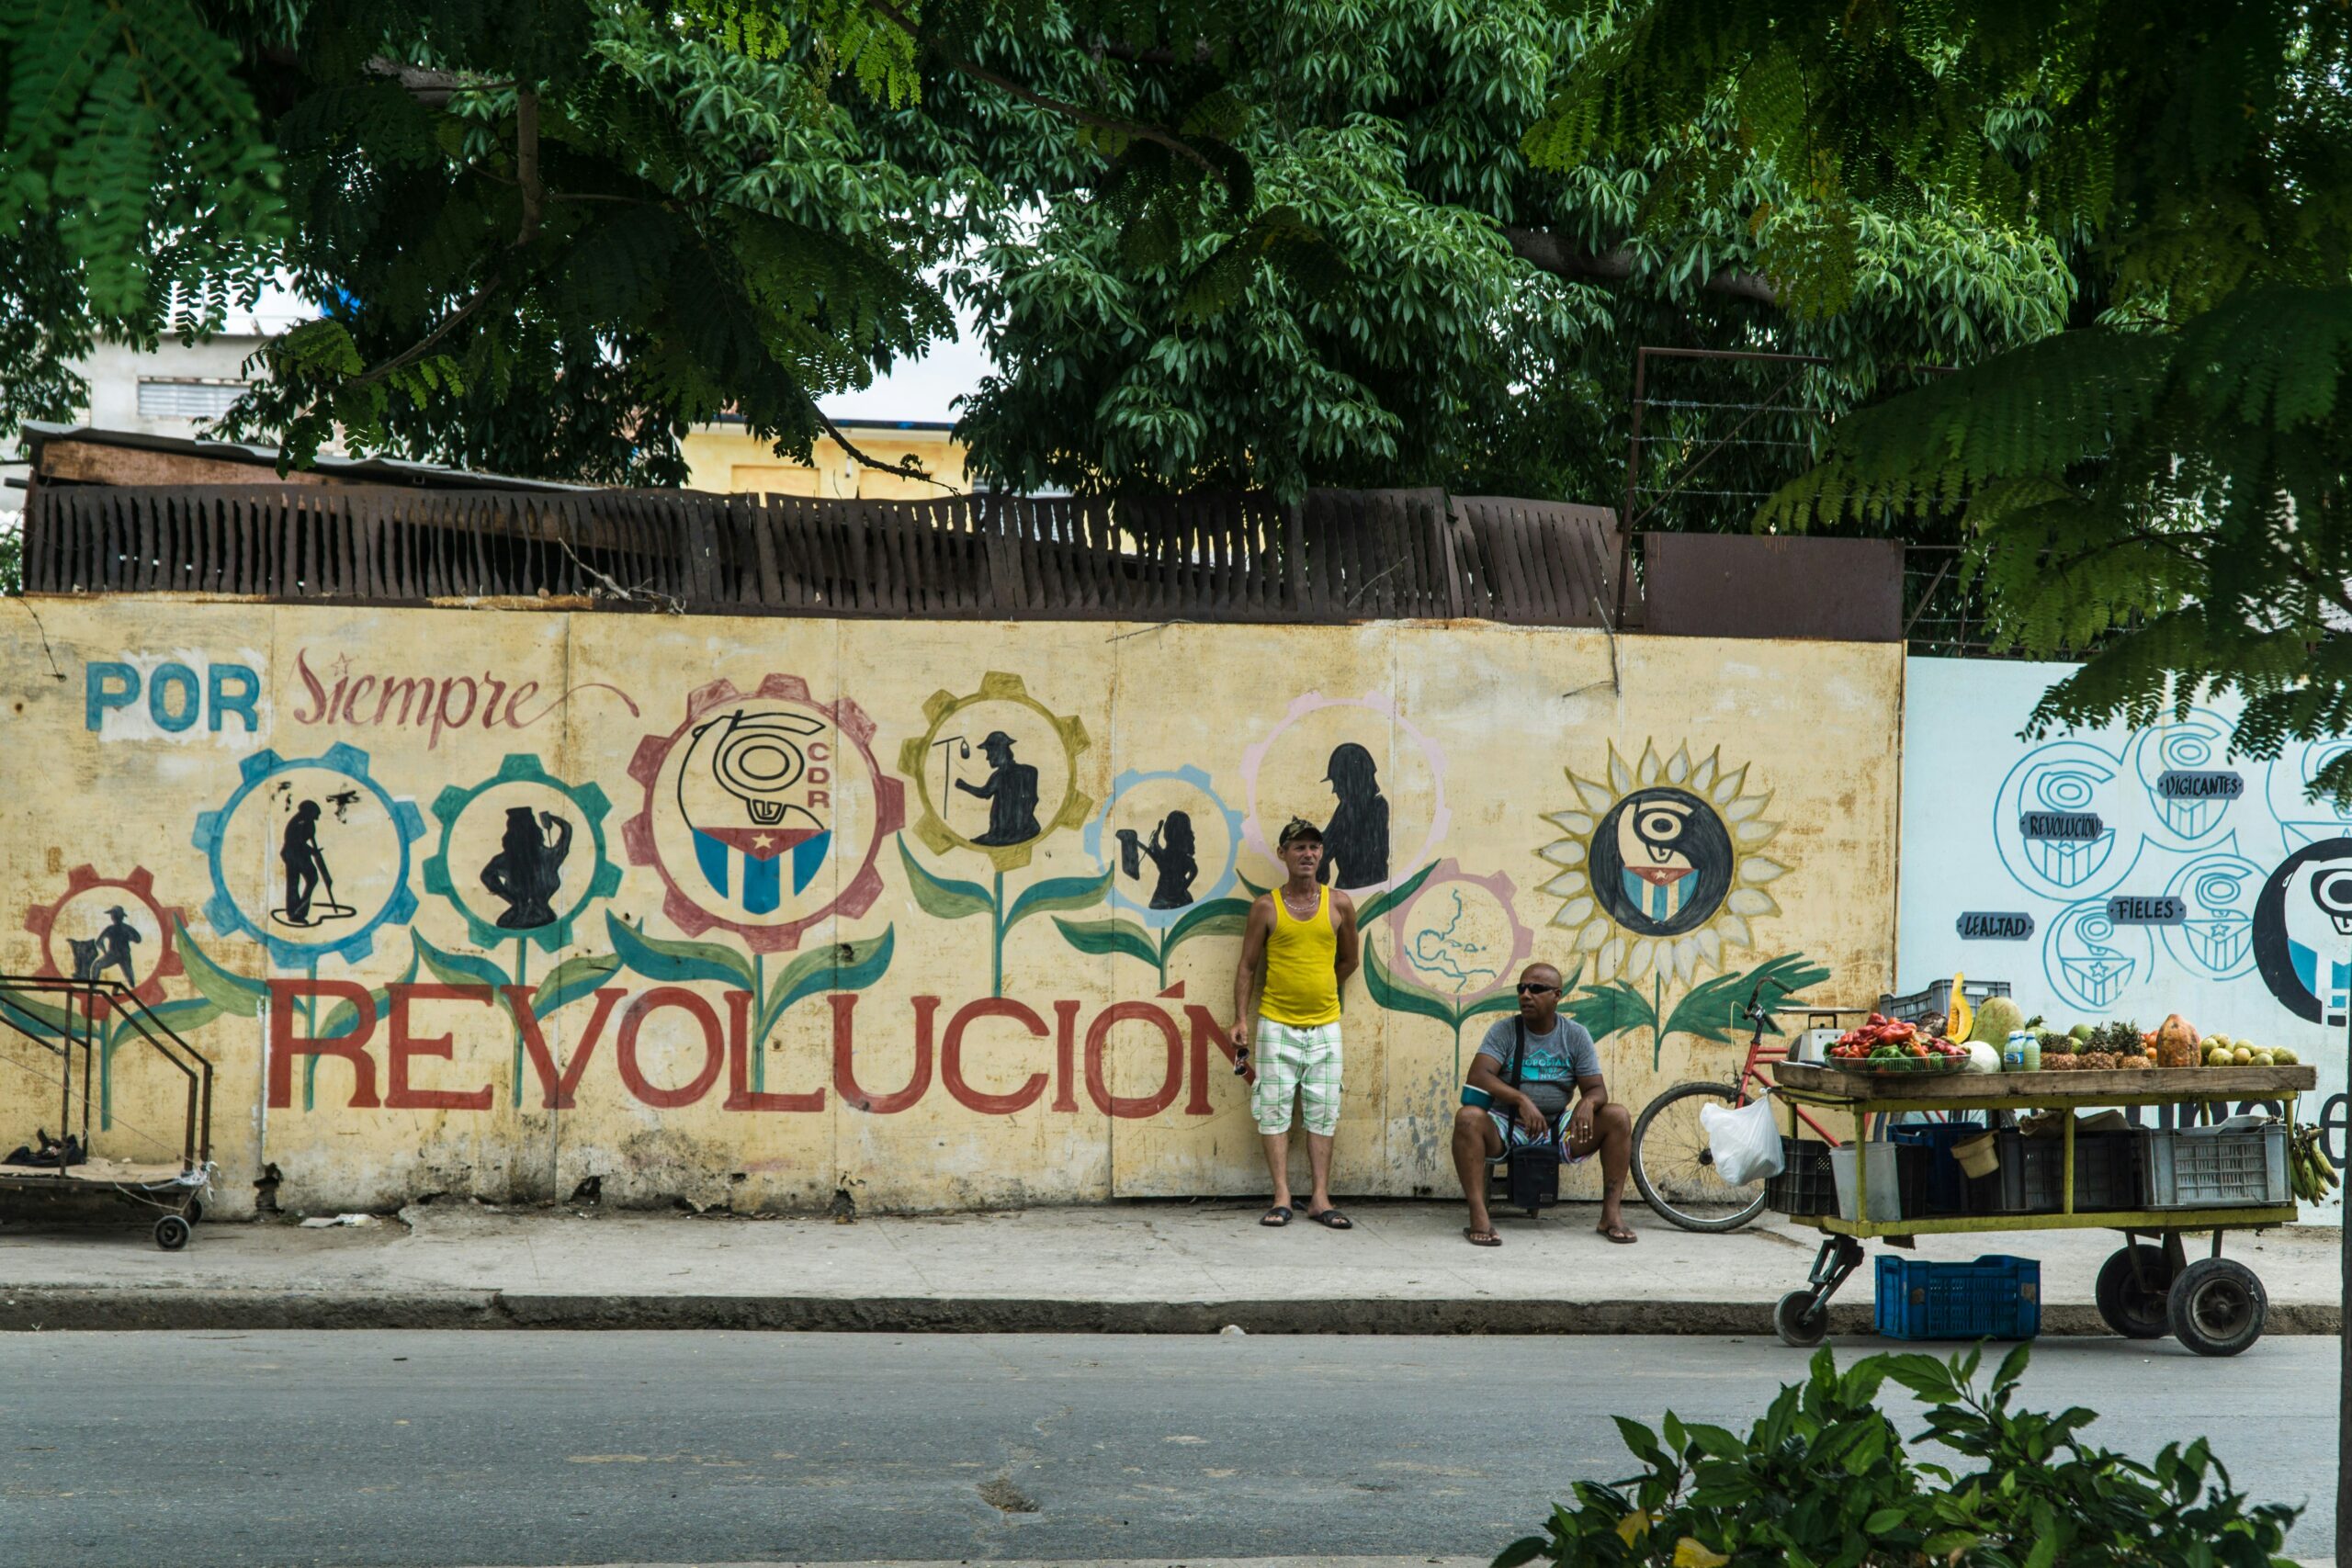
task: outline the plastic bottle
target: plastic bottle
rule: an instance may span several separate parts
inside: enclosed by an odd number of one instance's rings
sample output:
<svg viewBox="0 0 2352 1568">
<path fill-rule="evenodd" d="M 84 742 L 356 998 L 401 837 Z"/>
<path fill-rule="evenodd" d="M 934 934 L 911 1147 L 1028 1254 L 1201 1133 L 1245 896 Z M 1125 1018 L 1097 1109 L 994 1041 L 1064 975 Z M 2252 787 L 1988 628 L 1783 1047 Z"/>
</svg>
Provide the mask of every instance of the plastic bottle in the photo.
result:
<svg viewBox="0 0 2352 1568">
<path fill-rule="evenodd" d="M 2030 1046 L 2038 1054 L 2038 1043 L 2027 1031 L 2012 1031 L 2007 1037 L 2002 1053 L 2002 1070 L 2006 1073 L 2027 1071 L 2026 1053 Z"/>
</svg>

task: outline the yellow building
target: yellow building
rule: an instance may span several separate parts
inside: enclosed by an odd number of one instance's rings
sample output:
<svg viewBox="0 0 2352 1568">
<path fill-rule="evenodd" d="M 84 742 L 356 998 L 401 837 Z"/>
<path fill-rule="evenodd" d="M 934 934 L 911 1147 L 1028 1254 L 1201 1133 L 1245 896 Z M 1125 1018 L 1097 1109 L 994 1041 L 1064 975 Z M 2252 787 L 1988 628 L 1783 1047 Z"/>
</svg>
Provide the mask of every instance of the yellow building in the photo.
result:
<svg viewBox="0 0 2352 1568">
<path fill-rule="evenodd" d="M 879 462 L 918 465 L 939 483 L 927 483 L 871 468 L 852 458 L 839 442 L 822 436 L 814 444 L 811 464 L 777 455 L 768 442 L 750 434 L 739 420 L 695 426 L 680 444 L 689 467 L 688 487 L 711 492 L 924 501 L 969 491 L 965 449 L 945 422 L 841 422 L 842 431 L 859 450 Z"/>
</svg>

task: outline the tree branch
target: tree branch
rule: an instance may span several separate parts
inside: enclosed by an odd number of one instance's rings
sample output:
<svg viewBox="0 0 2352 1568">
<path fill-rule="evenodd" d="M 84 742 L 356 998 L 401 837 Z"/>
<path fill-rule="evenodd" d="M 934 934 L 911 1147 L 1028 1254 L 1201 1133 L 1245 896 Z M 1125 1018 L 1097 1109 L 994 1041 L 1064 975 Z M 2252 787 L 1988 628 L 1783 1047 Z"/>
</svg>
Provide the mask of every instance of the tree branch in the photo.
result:
<svg viewBox="0 0 2352 1568">
<path fill-rule="evenodd" d="M 1572 251 L 1555 232 L 1506 227 L 1503 231 L 1516 256 L 1543 271 L 1571 281 L 1625 282 L 1633 276 L 1635 260 L 1634 252 L 1623 246 L 1600 254 Z M 1772 307 L 1781 303 L 1771 282 L 1759 274 L 1724 267 L 1702 283 L 1702 289 Z"/>
<path fill-rule="evenodd" d="M 934 485 L 951 493 L 958 493 L 954 486 L 933 477 L 913 464 L 888 464 L 873 457 L 851 442 L 840 426 L 810 397 L 808 405 L 825 434 L 860 465 L 876 471 Z"/>
<path fill-rule="evenodd" d="M 500 288 L 502 280 L 494 276 L 424 337 L 406 349 L 354 378 L 345 385 L 348 389 L 370 385 L 420 359 L 440 341 L 489 300 Z"/>
<path fill-rule="evenodd" d="M 539 177 L 538 101 L 536 90 L 519 87 L 517 94 L 516 182 L 522 192 L 523 211 L 519 231 L 513 246 L 519 249 L 529 243 L 538 231 L 545 195 Z"/>
</svg>

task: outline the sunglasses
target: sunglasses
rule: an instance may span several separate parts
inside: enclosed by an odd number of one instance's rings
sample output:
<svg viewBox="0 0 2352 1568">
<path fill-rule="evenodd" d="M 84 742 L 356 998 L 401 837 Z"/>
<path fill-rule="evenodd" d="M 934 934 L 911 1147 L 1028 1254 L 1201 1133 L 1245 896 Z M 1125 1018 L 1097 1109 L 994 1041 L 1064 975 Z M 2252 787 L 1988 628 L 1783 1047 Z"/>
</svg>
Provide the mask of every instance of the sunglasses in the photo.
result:
<svg viewBox="0 0 2352 1568">
<path fill-rule="evenodd" d="M 1520 983 L 1516 988 L 1518 993 L 1523 995 L 1539 995 L 1557 991 L 1559 987 L 1530 983 Z"/>
</svg>

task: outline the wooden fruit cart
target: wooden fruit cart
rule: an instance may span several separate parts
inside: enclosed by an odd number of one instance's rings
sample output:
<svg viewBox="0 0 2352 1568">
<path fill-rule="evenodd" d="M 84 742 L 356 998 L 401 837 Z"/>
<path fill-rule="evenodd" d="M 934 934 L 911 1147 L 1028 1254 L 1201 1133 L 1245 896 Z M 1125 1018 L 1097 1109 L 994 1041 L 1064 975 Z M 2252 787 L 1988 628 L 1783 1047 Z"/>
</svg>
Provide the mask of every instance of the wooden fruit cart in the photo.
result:
<svg viewBox="0 0 2352 1568">
<path fill-rule="evenodd" d="M 2316 1087 L 2316 1070 L 2307 1066 L 2130 1069 L 1990 1074 L 1867 1073 L 1783 1061 L 1774 1067 L 1779 1096 L 1790 1108 L 1790 1136 L 1796 1136 L 1795 1107 L 1807 1106 L 1852 1119 L 1854 1220 L 1834 1213 L 1788 1216 L 1825 1235 L 1806 1286 L 1785 1295 L 1774 1309 L 1775 1328 L 1791 1346 L 1817 1345 L 1826 1333 L 1828 1299 L 1862 1261 L 1862 1242 L 1874 1237 L 1903 1247 L 1918 1235 L 2096 1228 L 2120 1230 L 2126 1243 L 2101 1269 L 2095 1295 L 2101 1316 L 2120 1335 L 2146 1339 L 2172 1334 L 2200 1355 L 2233 1355 L 2260 1337 L 2267 1303 L 2258 1278 L 2246 1266 L 2219 1255 L 2227 1230 L 2258 1230 L 2292 1223 L 2299 1217 L 2295 1201 L 2235 1203 L 2202 1208 L 2076 1209 L 2076 1111 L 2154 1105 L 2188 1108 L 2255 1104 L 2278 1107 L 2291 1129 L 2296 1096 Z M 1895 1111 L 2063 1111 L 2060 1197 L 2056 1212 L 1907 1215 L 1871 1221 L 1864 1118 Z M 2182 1237 L 2211 1232 L 2211 1255 L 2190 1262 Z"/>
</svg>

